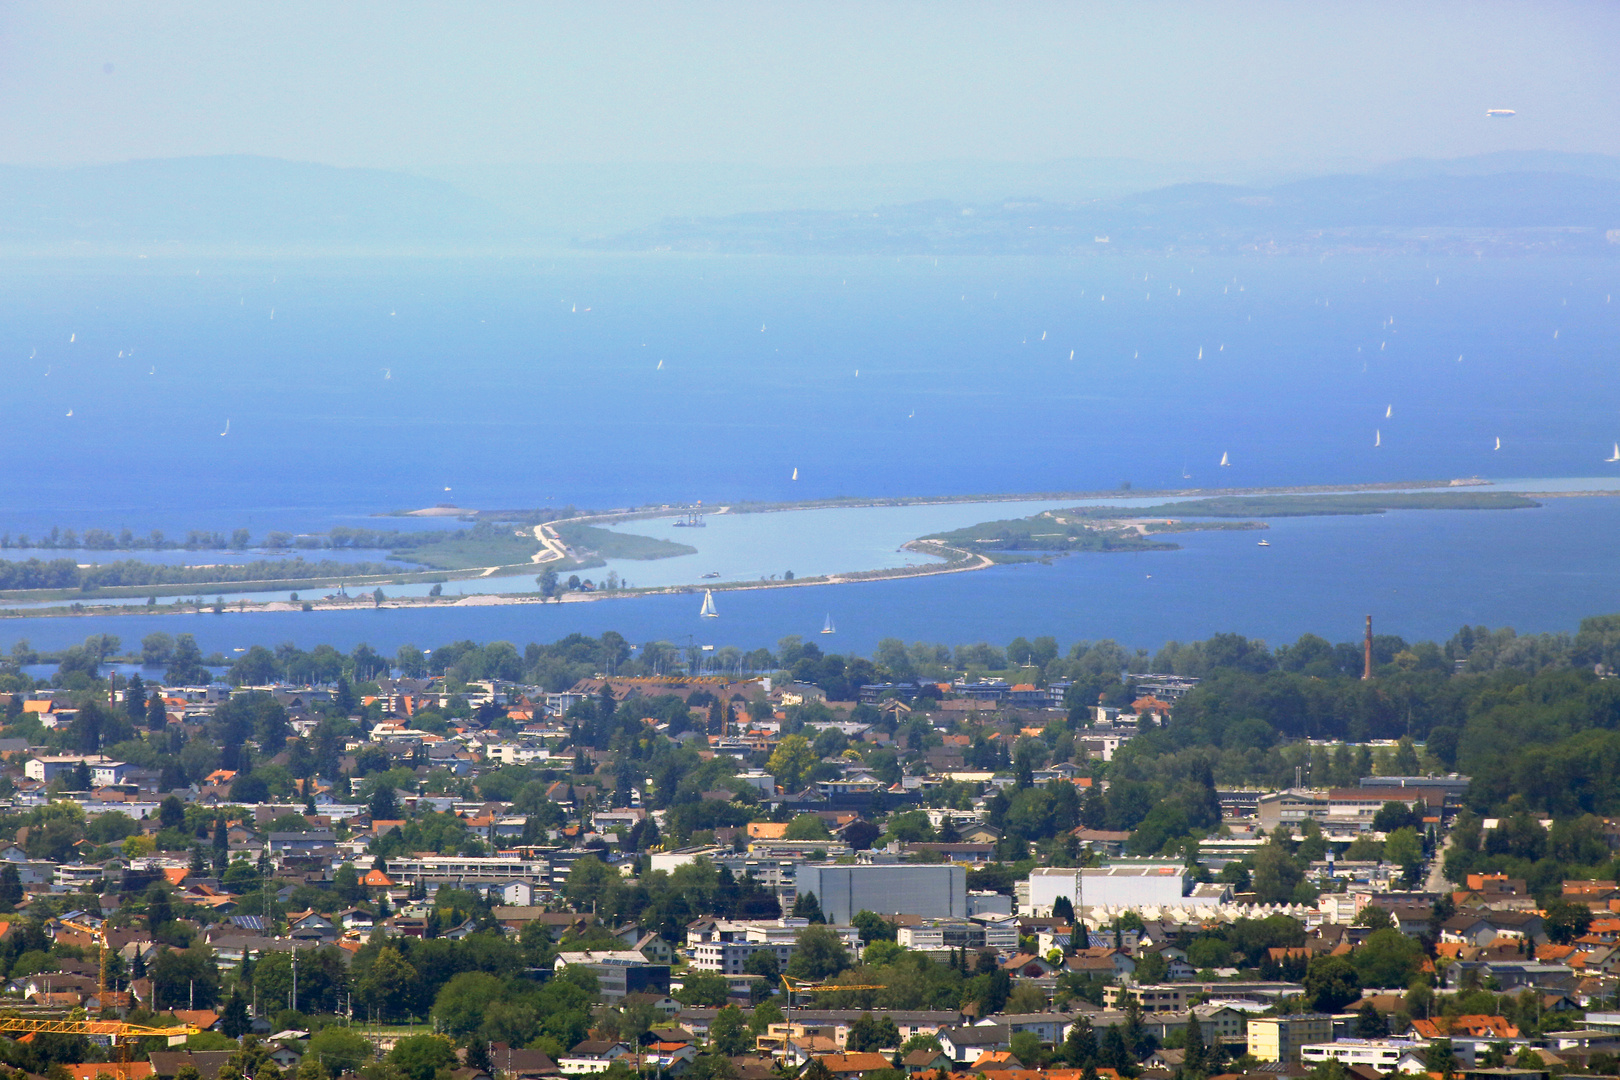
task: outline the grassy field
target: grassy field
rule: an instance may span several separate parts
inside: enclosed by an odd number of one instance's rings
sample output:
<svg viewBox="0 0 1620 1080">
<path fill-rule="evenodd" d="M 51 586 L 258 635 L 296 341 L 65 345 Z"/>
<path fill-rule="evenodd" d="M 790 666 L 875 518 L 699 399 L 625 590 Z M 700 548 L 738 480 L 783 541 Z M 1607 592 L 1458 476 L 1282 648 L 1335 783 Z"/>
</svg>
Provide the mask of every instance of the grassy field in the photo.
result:
<svg viewBox="0 0 1620 1080">
<path fill-rule="evenodd" d="M 397 558 L 442 570 L 455 570 L 520 564 L 530 561 L 541 546 L 532 534 L 519 536 L 514 532 L 501 532 L 493 535 L 475 536 L 467 535 L 450 538 L 438 543 L 398 550 L 392 553 Z"/>
<path fill-rule="evenodd" d="M 580 524 L 555 525 L 557 534 L 567 546 L 581 553 L 591 553 L 603 559 L 620 559 L 653 560 L 695 553 L 697 549 L 684 544 L 635 534 L 627 534 Z"/>
</svg>

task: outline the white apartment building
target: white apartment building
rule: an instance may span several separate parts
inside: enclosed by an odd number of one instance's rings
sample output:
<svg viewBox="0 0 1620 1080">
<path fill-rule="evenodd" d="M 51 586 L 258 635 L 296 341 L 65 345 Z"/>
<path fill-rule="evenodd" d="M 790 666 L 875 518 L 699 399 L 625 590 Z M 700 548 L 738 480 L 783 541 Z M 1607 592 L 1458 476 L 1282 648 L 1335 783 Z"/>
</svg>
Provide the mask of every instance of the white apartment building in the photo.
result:
<svg viewBox="0 0 1620 1080">
<path fill-rule="evenodd" d="M 1310 1066 L 1337 1059 L 1346 1066 L 1361 1065 L 1376 1068 L 1382 1073 L 1397 1071 L 1403 1057 L 1410 1055 L 1423 1058 L 1428 1046 L 1428 1042 L 1391 1038 L 1375 1039 L 1347 1039 L 1324 1043 L 1311 1043 L 1300 1046 L 1300 1057 L 1303 1065 Z"/>
<path fill-rule="evenodd" d="M 388 859 L 385 873 L 397 883 L 410 884 L 421 882 L 456 883 L 469 880 L 490 881 L 523 881 L 545 884 L 550 881 L 550 864 L 546 861 L 504 857 L 429 856 L 425 857 Z"/>
<path fill-rule="evenodd" d="M 123 770 L 129 767 L 124 763 L 115 761 L 103 755 L 42 755 L 30 759 L 25 765 L 25 775 L 32 780 L 48 783 L 64 773 L 71 774 L 82 764 L 88 765 L 91 771 L 92 783 L 96 786 L 104 786 L 119 782 Z"/>
<path fill-rule="evenodd" d="M 756 951 L 769 950 L 775 954 L 779 966 L 785 968 L 797 946 L 797 934 L 809 925 L 807 920 L 788 918 L 774 921 L 741 921 L 719 920 L 706 921 L 700 930 L 688 936 L 688 953 L 693 969 L 728 975 L 743 974 L 746 962 Z M 859 932 L 852 926 L 829 926 L 840 938 L 845 948 L 858 955 L 860 948 Z"/>
</svg>

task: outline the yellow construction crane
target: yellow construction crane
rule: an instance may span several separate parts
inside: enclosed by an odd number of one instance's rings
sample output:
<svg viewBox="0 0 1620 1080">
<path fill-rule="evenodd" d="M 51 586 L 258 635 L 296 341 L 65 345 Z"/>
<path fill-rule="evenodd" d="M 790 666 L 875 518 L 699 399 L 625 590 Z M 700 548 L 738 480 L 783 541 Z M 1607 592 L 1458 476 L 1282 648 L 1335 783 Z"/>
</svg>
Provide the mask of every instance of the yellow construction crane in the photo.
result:
<svg viewBox="0 0 1620 1080">
<path fill-rule="evenodd" d="M 99 969 L 98 990 L 101 998 L 104 1003 L 107 987 L 108 963 L 108 941 L 104 923 L 100 927 L 64 919 L 59 924 L 69 929 L 85 934 L 97 942 L 99 946 Z"/>
<path fill-rule="evenodd" d="M 187 1038 L 201 1031 L 198 1027 L 183 1024 L 171 1027 L 155 1027 L 131 1024 L 115 1020 L 85 1020 L 81 1021 L 0 1016 L 0 1032 L 11 1036 L 33 1034 L 62 1034 L 92 1036 L 108 1038 L 116 1047 L 143 1037 L 163 1037 L 170 1040 Z"/>
<path fill-rule="evenodd" d="M 795 993 L 810 993 L 832 991 L 865 990 L 876 990 L 887 989 L 887 985 L 857 984 L 816 983 L 807 980 L 798 979 L 783 975 L 781 981 L 787 1000 L 787 1010 L 791 1011 Z"/>
</svg>

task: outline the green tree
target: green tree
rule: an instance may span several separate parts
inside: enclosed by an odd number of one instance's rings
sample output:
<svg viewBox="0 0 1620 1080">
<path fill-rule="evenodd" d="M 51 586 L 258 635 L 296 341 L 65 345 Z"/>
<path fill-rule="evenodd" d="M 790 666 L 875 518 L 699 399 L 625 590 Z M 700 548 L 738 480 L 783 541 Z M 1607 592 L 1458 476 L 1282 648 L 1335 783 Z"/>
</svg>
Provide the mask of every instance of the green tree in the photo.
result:
<svg viewBox="0 0 1620 1080">
<path fill-rule="evenodd" d="M 480 1028 L 484 1022 L 485 1008 L 503 997 L 504 983 L 500 978 L 485 972 L 475 971 L 458 974 L 445 983 L 434 1000 L 431 1013 L 439 1028 L 459 1040 L 465 1040 Z"/>
<path fill-rule="evenodd" d="M 784 1023 L 783 1011 L 772 1000 L 765 1000 L 754 1006 L 750 1019 L 749 1026 L 750 1033 L 756 1036 L 766 1033 L 771 1025 Z"/>
<path fill-rule="evenodd" d="M 792 918 L 804 918 L 813 923 L 825 923 L 826 919 L 814 891 L 807 891 L 797 895 L 791 914 Z"/>
<path fill-rule="evenodd" d="M 836 933 L 825 925 L 813 924 L 796 933 L 796 947 L 787 967 L 787 973 L 790 977 L 822 982 L 851 967 L 850 956 Z"/>
<path fill-rule="evenodd" d="M 1425 1056 L 1425 1067 L 1432 1073 L 1438 1073 L 1447 1080 L 1457 1073 L 1457 1061 L 1452 1042 L 1448 1039 L 1438 1039 L 1429 1043 Z"/>
<path fill-rule="evenodd" d="M 1261 847 L 1254 855 L 1254 866 L 1252 884 L 1258 902 L 1271 904 L 1288 903 L 1292 901 L 1295 888 L 1303 879 L 1303 874 L 1293 856 L 1274 840 Z"/>
<path fill-rule="evenodd" d="M 1349 956 L 1360 978 L 1361 986 L 1385 988 L 1408 986 L 1419 970 L 1425 958 L 1423 948 L 1417 941 L 1394 929 L 1373 931 L 1362 945 Z"/>
<path fill-rule="evenodd" d="M 754 1044 L 740 1009 L 733 1005 L 726 1005 L 718 1011 L 710 1024 L 709 1037 L 716 1050 L 722 1055 L 735 1056 L 745 1052 Z"/>
<path fill-rule="evenodd" d="M 312 1057 L 321 1062 L 328 1073 L 334 1077 L 357 1072 L 361 1066 L 371 1061 L 375 1052 L 372 1043 L 353 1029 L 339 1025 L 324 1027 L 312 1036 L 308 1043 L 306 1058 Z"/>
<path fill-rule="evenodd" d="M 818 814 L 807 813 L 796 816 L 789 825 L 783 836 L 788 840 L 825 840 L 831 838 L 826 825 Z"/>
<path fill-rule="evenodd" d="M 1387 1036 L 1389 1032 L 1389 1025 L 1369 1000 L 1363 1004 L 1358 1012 L 1356 1027 L 1356 1038 L 1381 1038 Z"/>
<path fill-rule="evenodd" d="M 251 1018 L 249 1014 L 247 1001 L 243 997 L 239 990 L 234 990 L 221 1013 L 220 1030 L 230 1038 L 237 1039 L 251 1030 Z"/>
<path fill-rule="evenodd" d="M 1063 1045 L 1062 1056 L 1066 1063 L 1072 1067 L 1084 1069 L 1096 1066 L 1099 1049 L 1095 1033 L 1087 1017 L 1077 1016 Z"/>
<path fill-rule="evenodd" d="M 166 685 L 201 685 L 211 681 L 211 675 L 203 664 L 203 657 L 193 635 L 184 632 L 175 638 L 172 651 L 165 674 Z"/>
<path fill-rule="evenodd" d="M 1042 1067 L 1042 1060 L 1044 1056 L 1040 1039 L 1036 1033 L 1028 1031 L 1019 1031 L 1012 1035 L 1010 1041 L 1010 1049 L 1014 1057 L 1027 1069 L 1038 1069 Z"/>
<path fill-rule="evenodd" d="M 443 1035 L 429 1034 L 403 1037 L 389 1054 L 387 1060 L 402 1071 L 407 1080 L 445 1080 L 457 1062 L 454 1043 Z"/>
<path fill-rule="evenodd" d="M 809 742 L 804 736 L 794 734 L 783 738 L 768 760 L 766 768 L 786 792 L 799 792 L 809 771 L 818 761 Z"/>
<path fill-rule="evenodd" d="M 744 962 L 743 969 L 744 973 L 762 976 L 766 981 L 768 988 L 774 988 L 780 976 L 780 967 L 777 955 L 773 949 L 766 948 L 756 950 L 750 954 Z"/>
<path fill-rule="evenodd" d="M 866 1052 L 897 1048 L 900 1043 L 900 1035 L 894 1020 L 886 1015 L 880 1018 L 869 1012 L 864 1012 L 850 1026 L 847 1039 L 847 1049 L 853 1052 Z"/>
<path fill-rule="evenodd" d="M 1345 956 L 1318 956 L 1309 961 L 1303 984 L 1313 1010 L 1324 1013 L 1336 1013 L 1361 997 L 1361 981 L 1355 966 Z"/>
<path fill-rule="evenodd" d="M 728 994 L 727 982 L 723 976 L 711 973 L 696 973 L 686 977 L 681 990 L 675 996 L 680 1003 L 689 1007 L 719 1007 L 725 1005 Z"/>
<path fill-rule="evenodd" d="M 851 920 L 852 925 L 857 928 L 861 942 L 868 945 L 876 941 L 895 941 L 897 936 L 897 925 L 872 911 L 862 909 Z"/>
<path fill-rule="evenodd" d="M 1593 918 L 1591 910 L 1588 906 L 1553 898 L 1545 905 L 1544 924 L 1549 937 L 1557 944 L 1566 944 L 1585 934 L 1590 926 Z"/>
<path fill-rule="evenodd" d="M 384 946 L 377 953 L 369 967 L 356 981 L 356 995 L 366 1012 L 374 1012 L 385 1021 L 398 1021 L 408 1017 L 410 1005 L 416 990 L 417 970 L 392 946 Z"/>
</svg>

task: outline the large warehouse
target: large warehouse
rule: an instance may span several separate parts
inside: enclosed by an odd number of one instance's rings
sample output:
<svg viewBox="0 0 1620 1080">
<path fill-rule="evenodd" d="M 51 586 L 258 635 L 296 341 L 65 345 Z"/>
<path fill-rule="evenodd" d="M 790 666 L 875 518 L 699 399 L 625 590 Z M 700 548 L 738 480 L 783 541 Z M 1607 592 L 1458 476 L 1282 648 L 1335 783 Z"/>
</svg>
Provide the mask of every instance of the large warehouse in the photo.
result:
<svg viewBox="0 0 1620 1080">
<path fill-rule="evenodd" d="M 905 913 L 929 917 L 964 917 L 968 915 L 965 867 L 952 865 L 857 865 L 801 866 L 797 872 L 797 894 L 814 893 L 829 923 L 848 924 L 854 915 L 863 910 L 885 915 Z"/>
<path fill-rule="evenodd" d="M 1179 862 L 1152 860 L 1120 861 L 1107 866 L 1080 870 L 1081 907 L 1087 910 L 1100 907 L 1195 906 L 1202 898 L 1187 899 L 1190 872 Z M 1035 868 L 1028 881 L 1028 913 L 1050 913 L 1057 896 L 1062 896 L 1075 905 L 1076 870 L 1070 868 Z"/>
</svg>

